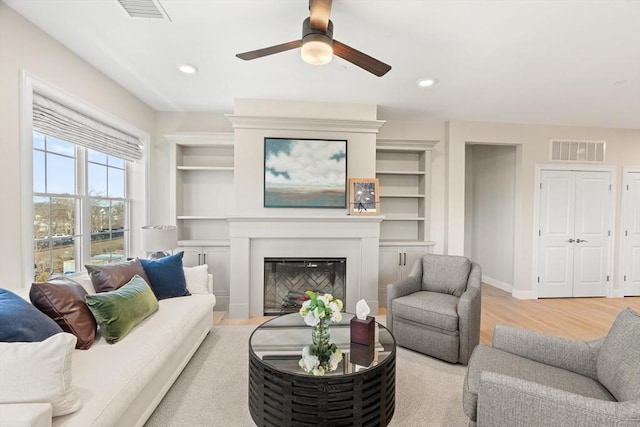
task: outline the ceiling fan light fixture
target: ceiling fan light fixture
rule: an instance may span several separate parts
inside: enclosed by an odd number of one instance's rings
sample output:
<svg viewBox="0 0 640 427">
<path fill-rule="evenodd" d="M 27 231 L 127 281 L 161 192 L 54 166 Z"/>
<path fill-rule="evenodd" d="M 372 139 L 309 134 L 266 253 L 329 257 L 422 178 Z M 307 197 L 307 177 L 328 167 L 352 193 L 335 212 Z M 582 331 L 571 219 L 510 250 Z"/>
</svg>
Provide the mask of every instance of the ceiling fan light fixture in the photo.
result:
<svg viewBox="0 0 640 427">
<path fill-rule="evenodd" d="M 307 63 L 314 65 L 323 65 L 328 63 L 332 60 L 333 54 L 333 49 L 331 43 L 327 43 L 326 36 L 316 37 L 312 36 L 319 36 L 316 34 L 307 36 L 303 39 L 303 43 L 301 49 L 301 58 Z"/>
</svg>

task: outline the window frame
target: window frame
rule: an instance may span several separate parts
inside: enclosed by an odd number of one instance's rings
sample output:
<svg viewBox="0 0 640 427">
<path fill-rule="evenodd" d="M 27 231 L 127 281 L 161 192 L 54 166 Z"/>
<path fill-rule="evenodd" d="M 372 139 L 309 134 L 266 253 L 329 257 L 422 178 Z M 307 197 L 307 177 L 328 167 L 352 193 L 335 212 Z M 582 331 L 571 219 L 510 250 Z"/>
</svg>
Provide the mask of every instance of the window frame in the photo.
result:
<svg viewBox="0 0 640 427">
<path fill-rule="evenodd" d="M 130 161 L 118 158 L 124 163 L 122 167 L 108 164 L 109 157 L 117 158 L 104 153 L 106 159 L 104 163 L 97 162 L 90 160 L 89 151 L 97 151 L 41 132 L 33 131 L 33 142 L 36 134 L 43 136 L 45 144 L 44 148 L 35 147 L 32 143 L 32 153 L 37 152 L 43 153 L 45 158 L 44 189 L 48 191 L 47 154 L 57 155 L 74 160 L 74 193 L 59 193 L 46 191 L 40 192 L 32 190 L 32 198 L 41 197 L 52 199 L 57 198 L 74 199 L 76 205 L 74 219 L 74 230 L 73 235 L 74 239 L 79 239 L 74 246 L 75 274 L 83 271 L 85 264 L 92 262 L 92 254 L 93 232 L 91 210 L 94 202 L 106 202 L 110 204 L 120 202 L 124 203 L 125 219 L 123 225 L 124 236 L 123 249 L 125 258 L 130 257 L 131 247 L 131 231 L 130 227 L 131 201 L 128 195 Z M 106 183 L 107 196 L 90 195 L 89 184 L 89 163 L 105 166 L 107 174 Z M 123 197 L 109 197 L 109 167 L 123 171 L 124 176 Z M 48 150 L 47 138 L 53 138 L 73 145 L 74 152 L 73 156 Z M 49 253 L 53 251 L 55 245 L 51 235 L 54 230 L 49 230 Z M 34 245 L 34 266 L 37 265 L 35 261 L 35 242 Z M 36 241 L 36 236 L 31 235 L 34 241 Z M 48 221 L 51 223 L 51 216 Z M 53 259 L 50 264 L 53 266 Z"/>
<path fill-rule="evenodd" d="M 21 234 L 20 249 L 22 262 L 21 275 L 21 283 L 26 287 L 30 286 L 34 276 L 33 202 L 33 164 L 32 160 L 33 142 L 33 92 L 37 92 L 106 124 L 138 137 L 143 143 L 143 156 L 141 160 L 127 162 L 127 175 L 125 193 L 129 201 L 129 255 L 134 256 L 142 253 L 139 233 L 134 232 L 150 222 L 149 190 L 150 176 L 150 134 L 119 118 L 114 116 L 79 98 L 65 92 L 26 70 L 20 69 L 20 166 L 21 171 L 20 182 L 21 204 Z M 83 250 L 90 251 L 86 244 Z M 84 165 L 82 173 L 87 174 Z"/>
</svg>

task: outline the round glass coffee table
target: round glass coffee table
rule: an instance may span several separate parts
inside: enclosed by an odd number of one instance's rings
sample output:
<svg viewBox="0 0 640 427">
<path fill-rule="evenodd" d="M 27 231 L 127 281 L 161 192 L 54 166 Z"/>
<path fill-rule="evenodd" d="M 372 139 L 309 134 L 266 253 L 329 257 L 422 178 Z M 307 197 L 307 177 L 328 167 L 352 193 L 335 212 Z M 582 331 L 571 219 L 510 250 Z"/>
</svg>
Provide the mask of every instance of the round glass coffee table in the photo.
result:
<svg viewBox="0 0 640 427">
<path fill-rule="evenodd" d="M 331 339 L 343 353 L 343 359 L 336 371 L 329 372 L 322 376 L 314 376 L 303 371 L 298 364 L 304 346 L 311 343 L 311 329 L 297 312 L 269 320 L 258 327 L 252 334 L 249 341 L 249 409 L 254 422 L 259 426 L 386 426 L 392 419 L 395 407 L 395 374 L 396 348 L 394 336 L 383 326 L 375 322 L 375 337 L 373 346 L 350 343 L 350 321 L 353 315 L 345 312 L 340 323 L 330 325 Z"/>
</svg>

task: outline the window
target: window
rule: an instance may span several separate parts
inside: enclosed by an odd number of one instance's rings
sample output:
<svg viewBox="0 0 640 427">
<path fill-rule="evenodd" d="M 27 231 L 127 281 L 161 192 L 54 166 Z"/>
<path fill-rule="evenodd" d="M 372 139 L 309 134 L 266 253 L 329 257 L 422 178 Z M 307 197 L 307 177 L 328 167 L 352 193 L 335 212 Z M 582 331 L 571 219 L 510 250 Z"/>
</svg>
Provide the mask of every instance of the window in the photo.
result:
<svg viewBox="0 0 640 427">
<path fill-rule="evenodd" d="M 129 221 L 129 200 L 127 196 L 127 162 L 123 159 L 68 142 L 52 136 L 34 131 L 33 136 L 33 224 L 35 280 L 45 280 L 53 273 L 71 274 L 81 270 L 84 263 L 99 264 L 122 260 L 128 255 Z"/>
</svg>

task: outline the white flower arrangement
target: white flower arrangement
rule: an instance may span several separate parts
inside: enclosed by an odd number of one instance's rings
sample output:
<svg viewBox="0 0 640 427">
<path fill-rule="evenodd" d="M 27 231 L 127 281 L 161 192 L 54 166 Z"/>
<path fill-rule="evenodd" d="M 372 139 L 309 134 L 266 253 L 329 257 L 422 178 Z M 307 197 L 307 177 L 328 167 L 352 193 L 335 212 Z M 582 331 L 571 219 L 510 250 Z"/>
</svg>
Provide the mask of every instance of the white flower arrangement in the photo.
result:
<svg viewBox="0 0 640 427">
<path fill-rule="evenodd" d="M 342 321 L 342 315 L 341 311 L 343 307 L 342 300 L 335 298 L 330 294 L 319 295 L 312 291 L 306 291 L 305 294 L 310 298 L 304 302 L 300 310 L 300 315 L 303 317 L 306 324 L 313 327 L 317 325 L 322 321 L 328 320 L 335 323 Z"/>
<path fill-rule="evenodd" d="M 335 344 L 329 341 L 329 331 L 328 324 L 331 322 L 339 322 L 343 319 L 341 311 L 343 307 L 342 301 L 334 297 L 330 294 L 319 295 L 311 290 L 304 293 L 310 298 L 301 305 L 300 313 L 306 324 L 313 327 L 312 337 L 313 339 L 313 344 L 305 346 L 302 351 L 302 357 L 299 362 L 299 366 L 306 372 L 318 376 L 323 375 L 327 372 L 336 370 L 339 364 L 342 360 L 342 353 Z"/>
</svg>

